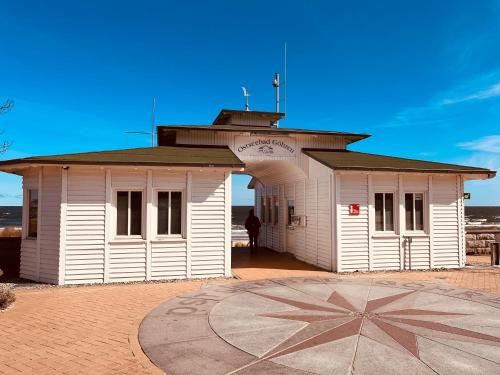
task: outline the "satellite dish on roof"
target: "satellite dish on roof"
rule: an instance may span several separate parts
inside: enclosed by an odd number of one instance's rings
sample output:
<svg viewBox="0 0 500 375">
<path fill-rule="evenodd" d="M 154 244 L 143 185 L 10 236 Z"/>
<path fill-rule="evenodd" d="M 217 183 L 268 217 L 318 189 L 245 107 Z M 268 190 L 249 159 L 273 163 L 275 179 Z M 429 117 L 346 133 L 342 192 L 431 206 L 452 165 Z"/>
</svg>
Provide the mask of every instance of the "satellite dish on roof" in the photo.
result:
<svg viewBox="0 0 500 375">
<path fill-rule="evenodd" d="M 243 94 L 245 98 L 245 111 L 249 111 L 248 96 L 249 98 L 250 94 L 248 90 L 243 86 L 242 85 Z"/>
</svg>

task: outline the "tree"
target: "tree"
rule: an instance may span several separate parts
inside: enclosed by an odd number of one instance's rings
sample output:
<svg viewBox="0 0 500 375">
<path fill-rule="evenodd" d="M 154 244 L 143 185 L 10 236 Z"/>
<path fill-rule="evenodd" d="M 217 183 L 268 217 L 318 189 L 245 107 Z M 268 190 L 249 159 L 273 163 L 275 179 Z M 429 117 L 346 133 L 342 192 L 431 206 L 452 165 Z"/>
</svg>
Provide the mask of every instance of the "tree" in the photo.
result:
<svg viewBox="0 0 500 375">
<path fill-rule="evenodd" d="M 2 115 L 8 112 L 12 109 L 14 105 L 14 101 L 10 99 L 7 99 L 4 104 L 0 104 L 0 115 Z M 12 143 L 8 141 L 3 141 L 0 145 L 0 154 L 2 154 L 6 152 Z M 1 135 L 4 132 L 0 132 Z"/>
</svg>

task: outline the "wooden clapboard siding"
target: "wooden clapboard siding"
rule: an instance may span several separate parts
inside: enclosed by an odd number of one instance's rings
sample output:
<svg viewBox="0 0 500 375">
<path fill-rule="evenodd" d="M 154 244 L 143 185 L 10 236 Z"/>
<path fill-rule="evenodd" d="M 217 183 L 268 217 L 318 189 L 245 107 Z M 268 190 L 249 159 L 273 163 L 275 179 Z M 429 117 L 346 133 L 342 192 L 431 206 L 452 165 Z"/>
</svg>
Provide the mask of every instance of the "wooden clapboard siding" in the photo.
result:
<svg viewBox="0 0 500 375">
<path fill-rule="evenodd" d="M 137 241 L 131 240 L 120 242 L 117 241 L 110 244 L 109 271 L 109 278 L 110 282 L 118 282 L 141 281 L 146 280 L 146 241 Z"/>
<path fill-rule="evenodd" d="M 105 171 L 98 168 L 86 168 L 71 167 L 68 171 L 67 192 L 65 268 L 65 282 L 69 284 L 94 283 L 103 283 L 104 271 L 105 223 Z"/>
<path fill-rule="evenodd" d="M 373 262 L 372 264 L 373 270 L 400 270 L 400 241 L 399 236 L 388 236 L 384 237 L 380 236 L 382 237 L 373 238 Z"/>
<path fill-rule="evenodd" d="M 299 227 L 294 228 L 295 252 L 295 256 L 299 259 L 305 261 L 306 257 L 305 250 L 306 245 L 305 236 L 305 227 Z M 295 215 L 305 215 L 306 206 L 305 205 L 305 190 L 304 181 L 299 181 L 294 184 L 295 192 Z"/>
<path fill-rule="evenodd" d="M 152 243 L 152 253 L 151 276 L 151 280 L 178 279 L 182 279 L 187 277 L 187 267 L 186 242 L 183 238 L 178 240 L 160 241 Z"/>
<path fill-rule="evenodd" d="M 280 206 L 278 214 L 278 225 L 263 224 L 262 245 L 277 251 L 285 250 L 285 242 L 287 252 L 293 254 L 299 259 L 322 268 L 330 270 L 332 266 L 332 248 L 331 243 L 332 228 L 330 199 L 331 199 L 329 170 L 325 170 L 323 174 L 319 174 L 313 178 L 296 182 L 270 186 L 257 185 L 255 195 L 259 203 L 260 198 L 270 194 L 280 197 Z M 287 199 L 293 199 L 295 203 L 295 215 L 306 215 L 306 226 L 296 227 L 292 230 L 286 228 L 287 212 Z M 259 214 L 261 208 L 257 205 Z"/>
<path fill-rule="evenodd" d="M 372 270 L 399 270 L 401 266 L 400 241 L 400 236 L 395 234 L 394 235 L 387 235 L 382 232 L 377 234 L 374 227 L 375 221 L 373 219 L 372 238 Z M 393 193 L 394 201 L 394 217 L 395 233 L 398 231 L 398 203 L 398 174 L 374 174 L 372 177 L 372 188 L 373 194 L 380 192 L 385 193 Z M 374 206 L 370 212 L 371 215 L 375 215 Z"/>
<path fill-rule="evenodd" d="M 40 252 L 39 281 L 50 283 L 57 283 L 59 276 L 59 247 L 60 225 L 60 217 L 62 176 L 61 167 L 44 167 L 42 175 L 42 189 L 41 220 L 39 224 L 40 230 L 39 240 L 40 242 Z"/>
<path fill-rule="evenodd" d="M 433 179 L 433 191 L 432 198 L 433 216 L 434 220 L 433 225 L 433 235 L 432 242 L 434 263 L 435 267 L 459 267 L 460 252 L 459 239 L 460 234 L 459 229 L 459 224 L 457 194 L 457 189 L 461 189 L 457 184 L 455 176 L 435 176 Z"/>
<path fill-rule="evenodd" d="M 407 233 L 406 230 L 404 218 L 400 218 L 400 235 L 410 235 L 413 239 L 411 245 L 411 269 L 429 269 L 431 266 L 431 251 L 429 231 L 429 212 L 428 208 L 429 200 L 429 179 L 427 175 L 421 174 L 404 174 L 402 177 L 403 187 L 402 185 L 403 191 L 401 195 L 401 199 L 404 199 L 404 193 L 424 193 L 424 222 L 428 223 L 427 227 L 423 235 L 416 235 L 413 233 Z M 410 254 L 409 256 L 410 245 L 404 241 L 402 241 L 404 263 L 406 269 L 410 268 L 409 262 Z"/>
<path fill-rule="evenodd" d="M 279 197 L 280 205 L 278 213 L 278 224 L 264 224 L 262 231 L 262 244 L 276 251 L 284 251 L 286 242 L 286 250 L 294 255 L 299 259 L 322 268 L 331 270 L 332 264 L 332 245 L 331 238 L 332 234 L 331 207 L 330 201 L 331 195 L 330 169 L 313 160 L 309 164 L 309 178 L 296 181 L 292 183 L 278 183 L 274 185 L 264 185 L 260 183 L 256 185 L 256 198 L 258 203 L 263 196 Z M 295 203 L 295 215 L 306 216 L 306 225 L 288 229 L 286 224 L 287 216 L 287 199 L 293 199 Z M 261 208 L 257 205 L 259 214 Z"/>
<path fill-rule="evenodd" d="M 20 273 L 20 277 L 31 280 L 36 280 L 37 276 L 37 255 L 36 257 L 37 247 L 36 240 L 28 239 L 23 239 L 21 245 L 21 254 Z"/>
<path fill-rule="evenodd" d="M 23 175 L 23 228 L 21 248 L 20 277 L 32 280 L 36 280 L 38 275 L 37 274 L 37 239 L 27 239 L 27 237 L 28 199 L 29 201 L 28 193 L 28 189 L 38 189 L 38 171 L 34 170 L 31 170 Z"/>
<path fill-rule="evenodd" d="M 306 210 L 305 212 L 307 224 L 305 228 L 305 239 L 304 260 L 311 264 L 318 264 L 318 258 L 317 246 L 318 236 L 318 227 L 317 204 L 317 180 L 313 179 L 314 180 L 307 180 L 305 188 Z"/>
<path fill-rule="evenodd" d="M 317 261 L 316 265 L 324 269 L 331 270 L 332 266 L 332 245 L 331 241 L 332 235 L 331 204 L 330 205 L 331 191 L 330 177 L 328 172 L 324 177 L 317 179 L 317 223 L 318 221 L 317 230 Z"/>
<path fill-rule="evenodd" d="M 369 268 L 368 245 L 368 180 L 366 175 L 360 174 L 341 175 L 340 182 L 340 212 L 336 214 L 340 216 L 341 224 L 340 249 L 341 251 L 341 271 L 367 271 Z M 355 203 L 360 204 L 360 213 L 357 217 L 349 215 L 349 205 Z"/>
<path fill-rule="evenodd" d="M 278 223 L 276 224 L 272 223 L 272 237 L 271 241 L 272 245 L 272 249 L 279 252 L 280 250 L 280 228 L 279 213 L 279 208 L 275 215 L 278 215 Z M 274 199 L 278 199 L 278 204 L 279 202 L 279 185 L 274 185 L 272 188 L 272 192 L 271 192 L 273 199 L 272 203 L 274 206 Z"/>
<path fill-rule="evenodd" d="M 191 273 L 193 277 L 214 276 L 224 276 L 225 248 L 225 226 L 226 222 L 225 213 L 225 178 L 223 172 L 197 172 L 192 174 L 192 204 L 191 223 L 192 227 L 191 236 Z"/>
<path fill-rule="evenodd" d="M 296 231 L 291 229 L 287 229 L 288 211 L 288 200 L 295 200 L 295 185 L 290 183 L 284 185 L 284 202 L 285 208 L 284 206 L 285 235 L 286 251 L 292 254 L 296 255 L 296 245 L 295 240 L 296 236 Z"/>
<path fill-rule="evenodd" d="M 420 237 L 413 237 L 411 245 L 411 269 L 430 269 L 430 241 L 428 236 L 422 236 Z M 409 252 L 410 248 L 408 243 L 404 243 L 405 265 L 406 269 L 410 269 L 410 259 Z"/>
</svg>

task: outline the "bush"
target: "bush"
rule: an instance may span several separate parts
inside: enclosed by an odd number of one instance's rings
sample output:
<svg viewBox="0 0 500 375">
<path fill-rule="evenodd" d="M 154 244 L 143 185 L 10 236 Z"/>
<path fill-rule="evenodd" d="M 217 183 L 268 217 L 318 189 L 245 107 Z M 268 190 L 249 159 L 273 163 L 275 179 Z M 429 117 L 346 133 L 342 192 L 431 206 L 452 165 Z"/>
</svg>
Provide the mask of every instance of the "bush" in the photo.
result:
<svg viewBox="0 0 500 375">
<path fill-rule="evenodd" d="M 15 301 L 15 295 L 10 288 L 0 286 L 0 310 L 4 310 L 5 309 Z"/>
</svg>

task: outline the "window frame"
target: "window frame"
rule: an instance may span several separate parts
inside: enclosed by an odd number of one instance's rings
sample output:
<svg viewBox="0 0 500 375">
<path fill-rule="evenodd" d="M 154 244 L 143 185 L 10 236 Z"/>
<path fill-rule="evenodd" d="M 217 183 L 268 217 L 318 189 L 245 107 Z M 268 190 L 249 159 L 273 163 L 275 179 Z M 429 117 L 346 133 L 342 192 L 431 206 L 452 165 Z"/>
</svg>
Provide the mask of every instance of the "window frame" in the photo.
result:
<svg viewBox="0 0 500 375">
<path fill-rule="evenodd" d="M 114 226 L 113 231 L 115 239 L 145 239 L 145 230 L 146 222 L 145 224 L 146 214 L 146 198 L 144 189 L 128 188 L 117 188 L 113 190 L 113 203 L 114 217 L 113 224 Z M 131 192 L 141 192 L 141 234 L 135 235 L 130 234 L 131 216 Z M 118 192 L 128 192 L 128 205 L 127 209 L 128 211 L 127 234 L 126 235 L 118 234 Z"/>
<path fill-rule="evenodd" d="M 293 226 L 292 225 L 292 218 L 295 214 L 295 199 L 293 198 L 286 198 L 287 225 L 289 227 Z M 290 215 L 290 208 L 293 207 L 293 211 Z M 290 202 L 292 202 L 292 206 L 290 206 Z"/>
<path fill-rule="evenodd" d="M 36 187 L 25 187 L 25 201 L 26 213 L 24 221 L 25 232 L 25 239 L 30 240 L 38 240 L 38 236 L 40 227 L 39 219 L 40 215 L 40 190 Z M 31 194 L 32 190 L 37 192 L 37 204 L 36 227 L 36 236 L 31 235 L 29 230 L 30 226 L 30 212 Z"/>
<path fill-rule="evenodd" d="M 397 194 L 393 191 L 375 191 L 373 194 L 373 206 L 375 233 L 378 234 L 396 234 L 397 214 L 397 208 L 398 206 L 396 200 Z M 385 198 L 386 194 L 392 194 L 393 198 L 393 221 L 392 225 L 393 229 L 391 230 L 386 230 L 386 209 L 385 211 L 386 204 L 386 200 Z M 382 219 L 383 229 L 378 231 L 376 224 L 376 194 L 383 194 L 382 201 L 383 204 L 382 209 Z"/>
<path fill-rule="evenodd" d="M 152 226 L 153 226 L 153 236 L 159 239 L 169 239 L 176 238 L 178 239 L 185 238 L 186 221 L 186 197 L 184 189 L 168 189 L 158 188 L 153 190 L 154 202 L 154 208 L 155 214 L 154 214 Z M 163 193 L 168 191 L 169 195 L 169 204 L 168 213 L 169 217 L 168 226 L 168 234 L 162 234 L 158 233 L 159 206 L 159 198 L 158 200 L 159 193 Z M 171 195 L 173 193 L 181 193 L 181 216 L 180 220 L 181 228 L 181 234 L 171 234 L 171 202 L 172 204 Z"/>
<path fill-rule="evenodd" d="M 403 228 L 405 233 L 416 233 L 418 234 L 427 233 L 428 223 L 427 215 L 428 211 L 427 202 L 427 196 L 425 191 L 405 191 L 403 194 L 404 218 L 404 223 Z M 413 219 L 413 229 L 407 229 L 406 216 L 406 194 L 412 194 L 413 198 L 413 213 L 412 211 Z M 415 203 L 416 201 L 415 196 L 420 194 L 422 197 L 422 229 L 416 229 L 416 214 Z"/>
</svg>

